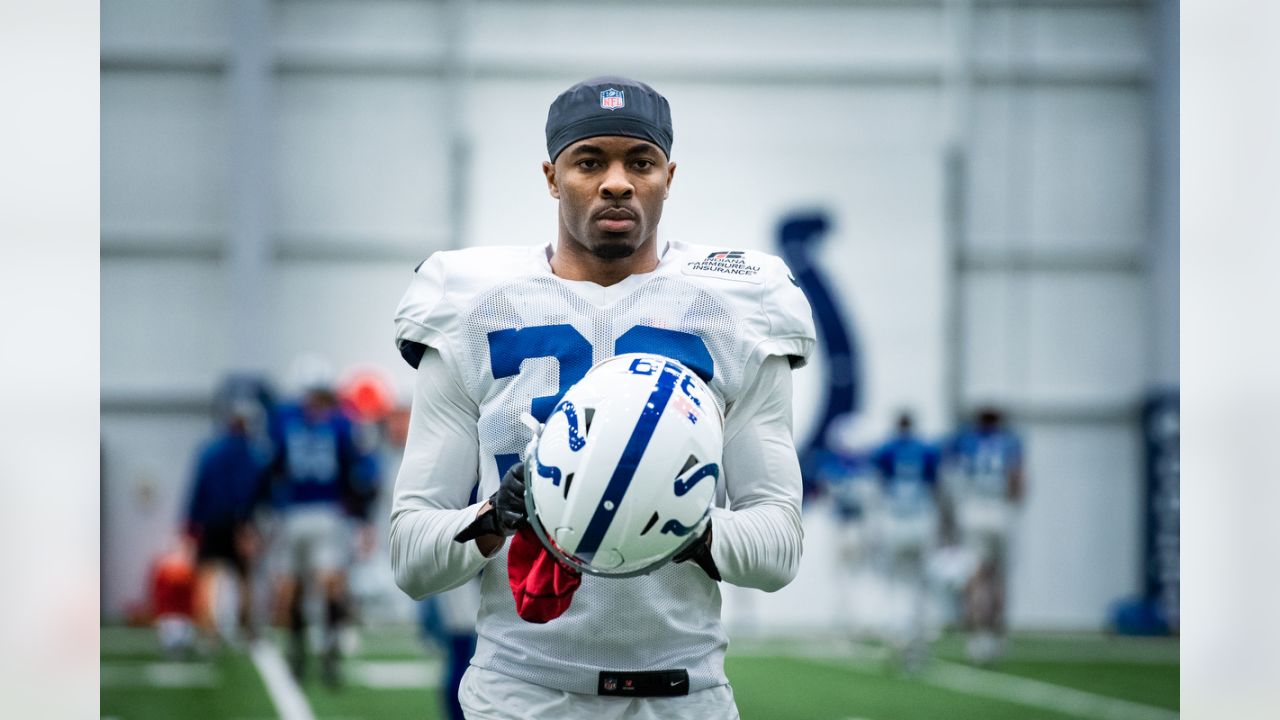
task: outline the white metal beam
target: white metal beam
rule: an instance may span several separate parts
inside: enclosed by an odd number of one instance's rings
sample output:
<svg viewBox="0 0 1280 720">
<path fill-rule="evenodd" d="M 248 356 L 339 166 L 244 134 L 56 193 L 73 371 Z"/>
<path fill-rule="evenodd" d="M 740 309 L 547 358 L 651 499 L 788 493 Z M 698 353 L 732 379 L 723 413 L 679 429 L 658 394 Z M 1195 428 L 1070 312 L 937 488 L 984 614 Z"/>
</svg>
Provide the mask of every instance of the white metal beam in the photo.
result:
<svg viewBox="0 0 1280 720">
<path fill-rule="evenodd" d="M 262 370 L 266 364 L 263 352 L 266 346 L 269 302 L 270 218 L 272 190 L 271 125 L 269 111 L 271 94 L 270 23 L 272 9 L 269 0 L 236 0 L 233 10 L 233 50 L 228 77 L 230 108 L 230 231 L 227 248 L 229 338 L 232 364 L 243 370 Z"/>
</svg>

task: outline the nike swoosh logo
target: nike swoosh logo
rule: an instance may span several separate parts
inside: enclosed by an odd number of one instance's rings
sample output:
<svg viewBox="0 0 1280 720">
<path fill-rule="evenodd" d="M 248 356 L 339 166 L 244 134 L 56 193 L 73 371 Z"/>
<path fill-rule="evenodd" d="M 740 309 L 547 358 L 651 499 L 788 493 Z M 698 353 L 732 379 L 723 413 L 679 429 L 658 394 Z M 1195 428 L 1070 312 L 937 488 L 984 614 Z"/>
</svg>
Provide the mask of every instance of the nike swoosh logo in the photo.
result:
<svg viewBox="0 0 1280 720">
<path fill-rule="evenodd" d="M 676 680 L 678 681 L 672 681 L 669 685 L 673 687 L 681 684 L 685 681 L 681 680 Z"/>
</svg>

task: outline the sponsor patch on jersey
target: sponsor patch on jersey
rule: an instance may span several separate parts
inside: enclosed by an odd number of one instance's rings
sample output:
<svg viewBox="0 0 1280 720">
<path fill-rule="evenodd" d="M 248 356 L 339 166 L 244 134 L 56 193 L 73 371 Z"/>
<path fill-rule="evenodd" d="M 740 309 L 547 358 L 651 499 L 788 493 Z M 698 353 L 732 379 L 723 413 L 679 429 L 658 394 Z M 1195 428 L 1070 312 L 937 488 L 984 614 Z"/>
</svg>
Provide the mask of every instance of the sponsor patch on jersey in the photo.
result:
<svg viewBox="0 0 1280 720">
<path fill-rule="evenodd" d="M 601 91 L 600 98 L 600 106 L 604 109 L 611 110 L 609 111 L 620 109 L 625 107 L 625 102 L 624 91 L 611 88 Z"/>
<path fill-rule="evenodd" d="M 687 262 L 682 271 L 686 275 L 736 280 L 756 284 L 762 283 L 761 268 L 745 251 L 717 251 L 709 254 L 704 259 Z"/>
</svg>

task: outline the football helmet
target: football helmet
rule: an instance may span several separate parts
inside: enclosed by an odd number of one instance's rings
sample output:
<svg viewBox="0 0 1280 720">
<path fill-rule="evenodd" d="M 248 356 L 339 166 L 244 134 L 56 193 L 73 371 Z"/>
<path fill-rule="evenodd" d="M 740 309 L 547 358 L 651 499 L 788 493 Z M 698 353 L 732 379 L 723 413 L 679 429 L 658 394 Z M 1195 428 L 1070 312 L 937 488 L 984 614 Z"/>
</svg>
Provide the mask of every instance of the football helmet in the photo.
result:
<svg viewBox="0 0 1280 720">
<path fill-rule="evenodd" d="M 557 558 L 584 573 L 625 578 L 652 572 L 704 534 L 722 465 L 723 415 L 708 385 L 690 369 L 666 356 L 634 353 L 615 356 L 596 365 L 564 394 L 526 451 L 527 483 L 526 502 L 529 521 L 541 542 Z"/>
</svg>

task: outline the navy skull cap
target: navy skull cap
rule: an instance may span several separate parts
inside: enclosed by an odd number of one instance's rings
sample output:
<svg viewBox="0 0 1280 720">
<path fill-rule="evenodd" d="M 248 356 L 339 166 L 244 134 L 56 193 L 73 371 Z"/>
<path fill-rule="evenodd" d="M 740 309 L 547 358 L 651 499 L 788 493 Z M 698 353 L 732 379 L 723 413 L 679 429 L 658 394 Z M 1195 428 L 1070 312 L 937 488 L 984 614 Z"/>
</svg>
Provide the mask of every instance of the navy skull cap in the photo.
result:
<svg viewBox="0 0 1280 720">
<path fill-rule="evenodd" d="M 552 163 L 568 145 L 586 138 L 609 135 L 639 138 L 654 143 L 669 159 L 673 138 L 672 124 L 668 100 L 648 85 L 621 76 L 599 76 L 576 84 L 559 95 L 550 106 L 546 126 L 547 150 Z"/>
</svg>

